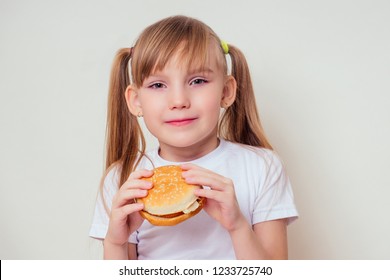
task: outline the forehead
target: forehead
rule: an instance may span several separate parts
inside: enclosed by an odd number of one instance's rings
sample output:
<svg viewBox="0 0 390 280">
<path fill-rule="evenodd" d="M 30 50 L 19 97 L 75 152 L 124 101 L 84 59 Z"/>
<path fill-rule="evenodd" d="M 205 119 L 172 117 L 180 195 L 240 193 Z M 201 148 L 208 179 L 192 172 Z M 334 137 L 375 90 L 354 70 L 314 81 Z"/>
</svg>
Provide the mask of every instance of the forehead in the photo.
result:
<svg viewBox="0 0 390 280">
<path fill-rule="evenodd" d="M 157 60 L 150 74 L 163 70 L 167 65 L 172 66 L 180 68 L 181 70 L 194 71 L 201 71 L 211 69 L 214 71 L 223 70 L 223 63 L 221 62 L 221 58 L 214 44 L 209 44 L 208 48 L 203 52 L 189 52 L 188 50 L 189 48 L 184 44 L 180 44 L 176 51 L 171 54 L 171 56 L 165 59 L 161 58 Z"/>
</svg>

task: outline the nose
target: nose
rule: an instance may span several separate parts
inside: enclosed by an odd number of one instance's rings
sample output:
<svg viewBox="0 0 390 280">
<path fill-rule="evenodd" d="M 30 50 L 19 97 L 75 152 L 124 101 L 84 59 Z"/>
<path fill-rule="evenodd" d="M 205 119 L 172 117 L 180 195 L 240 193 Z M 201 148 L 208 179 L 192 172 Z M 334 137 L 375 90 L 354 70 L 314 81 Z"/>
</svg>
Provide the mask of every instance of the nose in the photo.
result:
<svg viewBox="0 0 390 280">
<path fill-rule="evenodd" d="M 174 87 L 176 88 L 171 88 L 170 92 L 168 93 L 169 99 L 169 109 L 173 110 L 174 109 L 182 109 L 189 108 L 190 106 L 190 99 L 188 93 L 185 89 L 184 87 Z"/>
</svg>

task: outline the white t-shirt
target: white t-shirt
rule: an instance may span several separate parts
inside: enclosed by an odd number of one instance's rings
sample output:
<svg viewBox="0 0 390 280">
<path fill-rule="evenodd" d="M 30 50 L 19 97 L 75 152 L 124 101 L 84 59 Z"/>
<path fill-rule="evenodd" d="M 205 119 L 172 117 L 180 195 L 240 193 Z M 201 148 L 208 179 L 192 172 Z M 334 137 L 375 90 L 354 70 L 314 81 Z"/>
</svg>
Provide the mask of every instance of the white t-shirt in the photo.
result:
<svg viewBox="0 0 390 280">
<path fill-rule="evenodd" d="M 251 225 L 274 219 L 288 218 L 289 223 L 295 219 L 298 215 L 295 205 L 291 186 L 282 164 L 274 152 L 266 149 L 251 147 L 226 141 L 221 139 L 219 146 L 212 152 L 191 162 L 233 180 L 236 195 L 241 211 Z M 137 244 L 138 259 L 236 259 L 229 233 L 203 210 L 199 214 L 175 226 L 154 226 L 145 220 L 139 229 L 129 236 L 129 242 Z M 90 230 L 91 237 L 104 239 L 108 229 L 109 217 L 103 205 L 102 200 L 98 197 L 92 226 Z M 109 209 L 112 198 L 118 189 L 119 174 L 118 169 L 114 168 L 109 173 L 105 179 L 103 191 Z M 143 158 L 138 168 L 153 169 L 152 161 L 155 167 L 180 163 L 167 161 L 159 156 L 157 148 L 147 153 L 149 159 Z"/>
</svg>

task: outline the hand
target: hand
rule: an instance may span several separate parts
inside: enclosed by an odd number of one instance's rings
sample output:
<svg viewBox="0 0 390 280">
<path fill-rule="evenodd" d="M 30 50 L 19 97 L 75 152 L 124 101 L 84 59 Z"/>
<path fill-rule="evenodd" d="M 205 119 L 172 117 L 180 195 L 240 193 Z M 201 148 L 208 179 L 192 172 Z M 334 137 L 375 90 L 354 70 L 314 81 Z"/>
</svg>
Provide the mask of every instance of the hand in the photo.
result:
<svg viewBox="0 0 390 280">
<path fill-rule="evenodd" d="M 197 184 L 210 187 L 210 189 L 200 189 L 195 191 L 195 195 L 208 198 L 204 206 L 204 210 L 212 217 L 216 220 L 226 229 L 230 232 L 240 228 L 244 223 L 248 223 L 240 210 L 236 197 L 233 183 L 231 179 L 222 176 L 211 171 L 192 164 L 183 164 L 181 167 L 183 171 L 182 175 L 186 182 L 190 184 Z"/>
<path fill-rule="evenodd" d="M 142 177 L 149 177 L 153 175 L 153 171 L 142 169 L 144 170 L 138 170 L 131 173 L 128 179 L 120 188 L 113 198 L 109 226 L 105 241 L 117 245 L 127 244 L 129 235 L 139 228 L 143 221 L 143 219 L 138 212 L 143 209 L 144 205 L 141 203 L 136 203 L 134 199 L 144 197 L 147 195 L 147 190 L 152 187 L 152 183 L 145 180 L 141 180 Z"/>
</svg>

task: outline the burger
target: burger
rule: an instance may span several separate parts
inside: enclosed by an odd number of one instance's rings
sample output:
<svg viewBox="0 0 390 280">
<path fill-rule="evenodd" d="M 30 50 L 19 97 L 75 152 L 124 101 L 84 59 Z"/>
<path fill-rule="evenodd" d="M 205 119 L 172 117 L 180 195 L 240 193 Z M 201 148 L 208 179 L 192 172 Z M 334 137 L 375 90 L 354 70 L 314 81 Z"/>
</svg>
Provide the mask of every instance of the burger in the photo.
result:
<svg viewBox="0 0 390 280">
<path fill-rule="evenodd" d="M 187 184 L 182 176 L 182 170 L 179 166 L 171 165 L 156 168 L 155 167 L 153 176 L 142 179 L 153 182 L 153 186 L 148 192 L 148 196 L 141 198 L 137 198 L 137 202 L 144 203 L 144 208 L 140 212 L 141 216 L 147 220 L 152 224 L 158 226 L 172 226 L 182 222 L 192 217 L 202 210 L 205 198 L 200 198 L 194 194 L 194 190 L 202 188 L 198 185 Z"/>
</svg>

